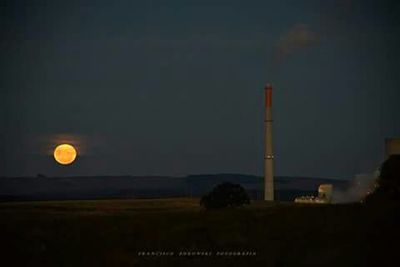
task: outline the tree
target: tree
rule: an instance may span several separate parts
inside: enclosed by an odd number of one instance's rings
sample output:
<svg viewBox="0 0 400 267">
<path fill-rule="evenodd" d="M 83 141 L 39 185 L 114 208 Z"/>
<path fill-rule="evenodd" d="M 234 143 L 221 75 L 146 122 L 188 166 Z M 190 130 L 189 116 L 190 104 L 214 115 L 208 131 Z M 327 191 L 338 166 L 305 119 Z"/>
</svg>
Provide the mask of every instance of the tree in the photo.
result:
<svg viewBox="0 0 400 267">
<path fill-rule="evenodd" d="M 201 198 L 200 205 L 208 209 L 218 209 L 228 207 L 236 207 L 241 206 L 245 204 L 249 204 L 250 200 L 248 195 L 244 188 L 240 185 L 226 182 L 218 185 L 209 193 L 205 195 Z"/>
<path fill-rule="evenodd" d="M 392 155 L 382 164 L 381 169 L 380 176 L 378 180 L 378 186 L 374 193 L 368 196 L 367 201 L 386 200 L 391 200 L 400 201 L 400 155 Z"/>
</svg>

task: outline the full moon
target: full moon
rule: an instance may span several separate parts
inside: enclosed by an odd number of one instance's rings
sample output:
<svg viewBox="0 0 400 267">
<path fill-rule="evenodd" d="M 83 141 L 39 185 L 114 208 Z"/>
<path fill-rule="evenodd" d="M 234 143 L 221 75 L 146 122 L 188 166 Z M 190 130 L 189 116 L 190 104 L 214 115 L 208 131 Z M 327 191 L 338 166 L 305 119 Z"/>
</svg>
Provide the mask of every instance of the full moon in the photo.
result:
<svg viewBox="0 0 400 267">
<path fill-rule="evenodd" d="M 71 164 L 76 158 L 77 154 L 76 150 L 72 145 L 68 144 L 61 144 L 56 147 L 53 154 L 54 155 L 54 159 L 60 164 L 65 165 Z"/>
</svg>

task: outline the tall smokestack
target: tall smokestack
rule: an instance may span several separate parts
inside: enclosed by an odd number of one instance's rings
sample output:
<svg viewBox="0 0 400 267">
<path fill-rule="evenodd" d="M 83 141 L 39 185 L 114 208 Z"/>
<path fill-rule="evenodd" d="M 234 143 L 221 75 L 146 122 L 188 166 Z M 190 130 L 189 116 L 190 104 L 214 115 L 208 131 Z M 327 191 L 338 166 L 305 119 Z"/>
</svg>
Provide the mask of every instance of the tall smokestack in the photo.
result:
<svg viewBox="0 0 400 267">
<path fill-rule="evenodd" d="M 265 128 L 265 140 L 264 163 L 264 200 L 274 201 L 274 179 L 273 164 L 274 158 L 273 154 L 272 131 L 272 87 L 269 83 L 265 87 L 265 122 L 264 120 Z"/>
</svg>

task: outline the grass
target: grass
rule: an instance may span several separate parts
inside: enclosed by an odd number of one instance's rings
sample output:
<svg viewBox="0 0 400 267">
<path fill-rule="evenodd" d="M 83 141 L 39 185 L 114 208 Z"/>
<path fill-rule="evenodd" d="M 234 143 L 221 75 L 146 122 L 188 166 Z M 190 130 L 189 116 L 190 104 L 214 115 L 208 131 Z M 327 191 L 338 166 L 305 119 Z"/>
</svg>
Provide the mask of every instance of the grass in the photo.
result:
<svg viewBox="0 0 400 267">
<path fill-rule="evenodd" d="M 211 211 L 206 211 L 200 208 L 198 199 L 179 198 L 173 199 L 61 201 L 0 203 L 0 214 L 1 258 L 2 266 L 322 266 L 380 266 L 389 265 L 396 256 L 394 242 L 400 238 L 398 227 L 398 205 L 379 206 L 367 206 L 359 204 L 337 205 L 296 205 L 292 203 L 274 203 L 254 202 L 249 207 Z M 217 251 L 248 251 L 255 252 L 256 256 L 216 256 Z M 174 252 L 175 256 L 137 256 L 140 251 L 162 251 Z M 176 256 L 181 251 L 204 251 L 211 252 L 212 256 Z"/>
</svg>

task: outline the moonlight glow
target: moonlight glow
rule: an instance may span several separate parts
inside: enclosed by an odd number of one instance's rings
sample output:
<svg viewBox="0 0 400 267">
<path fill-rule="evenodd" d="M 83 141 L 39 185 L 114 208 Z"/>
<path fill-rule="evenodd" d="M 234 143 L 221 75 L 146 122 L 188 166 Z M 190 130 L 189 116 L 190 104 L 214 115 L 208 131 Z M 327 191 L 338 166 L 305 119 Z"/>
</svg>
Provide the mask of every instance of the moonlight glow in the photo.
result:
<svg viewBox="0 0 400 267">
<path fill-rule="evenodd" d="M 76 150 L 72 145 L 66 144 L 61 144 L 56 147 L 54 151 L 54 158 L 59 164 L 66 165 L 71 164 L 76 158 L 77 154 Z"/>
</svg>

